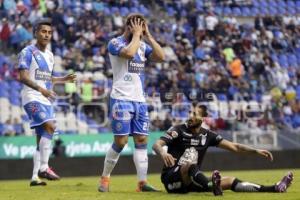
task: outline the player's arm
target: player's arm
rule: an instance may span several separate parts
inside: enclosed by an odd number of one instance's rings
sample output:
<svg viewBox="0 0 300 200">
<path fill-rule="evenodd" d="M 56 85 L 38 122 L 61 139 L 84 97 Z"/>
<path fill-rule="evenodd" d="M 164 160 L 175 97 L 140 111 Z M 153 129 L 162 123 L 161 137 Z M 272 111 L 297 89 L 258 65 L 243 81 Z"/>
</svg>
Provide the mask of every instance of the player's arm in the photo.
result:
<svg viewBox="0 0 300 200">
<path fill-rule="evenodd" d="M 249 146 L 238 143 L 234 143 L 230 141 L 224 139 L 218 144 L 218 148 L 219 147 L 233 152 L 240 153 L 257 154 L 266 158 L 270 160 L 271 161 L 273 161 L 273 157 L 272 153 L 266 150 L 256 149 Z"/>
<path fill-rule="evenodd" d="M 147 41 L 152 48 L 153 51 L 152 52 L 150 55 L 149 59 L 152 61 L 157 62 L 164 62 L 165 60 L 165 54 L 163 50 L 159 44 L 156 41 L 151 34 L 148 28 L 148 25 L 145 21 L 145 36 Z"/>
<path fill-rule="evenodd" d="M 132 59 L 136 53 L 140 46 L 141 37 L 142 33 L 142 22 L 140 19 L 136 18 L 135 18 L 130 22 L 131 24 L 131 31 L 133 35 L 132 38 L 131 42 L 126 46 L 121 49 L 119 55 L 119 56 L 123 57 L 127 59 Z"/>
<path fill-rule="evenodd" d="M 47 90 L 41 87 L 33 81 L 30 78 L 29 71 L 26 69 L 21 69 L 19 70 L 20 78 L 20 82 L 21 82 L 27 86 L 35 90 L 40 92 L 44 96 L 47 98 L 54 99 L 55 99 L 56 94 L 52 91 Z"/>
<path fill-rule="evenodd" d="M 170 154 L 166 152 L 163 148 L 166 144 L 166 142 L 164 140 L 160 139 L 158 139 L 152 147 L 152 148 L 155 152 L 155 153 L 161 157 L 164 163 L 167 167 L 171 167 L 175 165 L 175 163 L 176 159 Z"/>
<path fill-rule="evenodd" d="M 53 77 L 52 75 L 52 82 L 54 83 L 59 82 L 63 83 L 68 82 L 72 82 L 72 83 L 76 81 L 76 75 L 74 74 L 69 74 L 63 77 Z"/>
</svg>

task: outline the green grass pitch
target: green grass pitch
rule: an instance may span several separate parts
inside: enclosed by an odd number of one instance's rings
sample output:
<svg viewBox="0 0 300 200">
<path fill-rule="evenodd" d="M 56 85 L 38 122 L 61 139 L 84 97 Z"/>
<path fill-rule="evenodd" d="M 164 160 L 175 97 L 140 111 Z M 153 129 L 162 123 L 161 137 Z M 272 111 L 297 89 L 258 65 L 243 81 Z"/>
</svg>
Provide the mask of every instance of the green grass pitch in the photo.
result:
<svg viewBox="0 0 300 200">
<path fill-rule="evenodd" d="M 210 193 L 192 193 L 181 195 L 167 194 L 160 182 L 160 176 L 157 174 L 149 175 L 149 182 L 156 187 L 161 189 L 163 192 L 151 193 L 139 193 L 135 192 L 136 184 L 136 175 L 122 176 L 112 175 L 111 184 L 110 188 L 111 192 L 107 193 L 99 193 L 97 190 L 98 181 L 99 177 L 87 177 L 65 178 L 59 181 L 53 182 L 46 182 L 49 184 L 45 187 L 29 187 L 29 180 L 5 181 L 0 181 L 0 200 L 81 200 L 96 200 L 100 199 L 107 200 L 160 200 L 175 199 L 194 200 L 203 199 L 246 200 L 268 200 L 266 199 L 275 200 L 300 200 L 300 169 L 292 170 L 294 173 L 294 181 L 287 193 L 236 193 L 229 191 L 225 191 L 223 197 L 215 197 Z M 280 180 L 283 175 L 289 170 L 287 169 L 282 169 L 278 170 L 266 170 L 232 171 L 227 171 L 221 172 L 222 176 L 234 176 L 244 180 L 267 185 L 272 184 Z"/>
</svg>

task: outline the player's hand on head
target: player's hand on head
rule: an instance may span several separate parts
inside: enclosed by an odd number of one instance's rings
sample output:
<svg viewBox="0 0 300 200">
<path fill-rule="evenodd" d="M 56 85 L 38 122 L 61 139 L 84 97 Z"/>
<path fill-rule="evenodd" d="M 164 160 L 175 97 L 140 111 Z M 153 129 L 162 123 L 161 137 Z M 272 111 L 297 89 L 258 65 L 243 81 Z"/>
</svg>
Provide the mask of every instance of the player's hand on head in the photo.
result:
<svg viewBox="0 0 300 200">
<path fill-rule="evenodd" d="M 258 150 L 258 153 L 263 156 L 270 160 L 271 161 L 273 161 L 273 157 L 272 153 L 266 150 Z"/>
<path fill-rule="evenodd" d="M 151 37 L 151 36 L 148 25 L 146 21 L 144 21 L 143 24 L 143 32 L 145 37 L 147 38 Z"/>
<path fill-rule="evenodd" d="M 161 155 L 165 165 L 168 167 L 171 167 L 175 165 L 176 159 L 177 158 L 174 158 L 171 154 L 167 153 L 165 153 Z"/>
<path fill-rule="evenodd" d="M 139 18 L 136 17 L 132 19 L 130 23 L 131 30 L 133 34 L 136 34 L 141 35 L 143 31 L 143 21 Z"/>
</svg>

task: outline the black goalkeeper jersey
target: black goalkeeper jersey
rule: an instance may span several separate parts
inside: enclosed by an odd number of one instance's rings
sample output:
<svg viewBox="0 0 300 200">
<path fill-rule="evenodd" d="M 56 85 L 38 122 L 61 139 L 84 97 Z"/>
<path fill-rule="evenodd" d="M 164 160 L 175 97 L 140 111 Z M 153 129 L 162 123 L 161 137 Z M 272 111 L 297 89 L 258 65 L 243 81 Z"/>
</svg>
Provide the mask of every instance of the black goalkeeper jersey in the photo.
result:
<svg viewBox="0 0 300 200">
<path fill-rule="evenodd" d="M 204 128 L 200 129 L 198 134 L 192 134 L 188 128 L 186 124 L 182 124 L 175 126 L 171 127 L 164 135 L 159 138 L 164 141 L 168 147 L 168 153 L 178 160 L 176 160 L 176 165 L 182 165 L 188 162 L 193 163 L 191 164 L 196 164 L 200 167 L 202 163 L 205 154 L 209 146 L 217 146 L 223 138 L 219 135 L 211 131 Z M 165 165 L 164 170 L 168 169 Z"/>
</svg>

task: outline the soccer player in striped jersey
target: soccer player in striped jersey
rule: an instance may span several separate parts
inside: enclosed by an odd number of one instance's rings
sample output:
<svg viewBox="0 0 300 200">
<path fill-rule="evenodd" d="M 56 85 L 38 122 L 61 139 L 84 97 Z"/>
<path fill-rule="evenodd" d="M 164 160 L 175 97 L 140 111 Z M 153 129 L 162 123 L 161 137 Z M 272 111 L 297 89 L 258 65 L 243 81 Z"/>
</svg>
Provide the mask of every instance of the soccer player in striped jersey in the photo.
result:
<svg viewBox="0 0 300 200">
<path fill-rule="evenodd" d="M 36 44 L 26 46 L 20 53 L 19 56 L 18 67 L 20 75 L 20 80 L 24 85 L 22 92 L 22 104 L 31 122 L 30 127 L 35 130 L 36 134 L 37 149 L 33 157 L 34 165 L 32 178 L 29 186 L 36 186 L 45 185 L 47 184 L 39 179 L 41 178 L 45 178 L 49 180 L 59 180 L 60 178 L 48 165 L 48 161 L 52 151 L 51 144 L 52 138 L 55 131 L 53 103 L 56 95 L 52 90 L 52 84 L 56 82 L 74 82 L 77 76 L 70 74 L 64 77 L 53 77 L 52 75 L 54 64 L 54 60 L 53 53 L 47 49 L 47 45 L 50 43 L 52 34 L 52 26 L 50 18 L 38 19 L 34 26 L 34 32 L 37 42 Z"/>
<path fill-rule="evenodd" d="M 113 83 L 110 101 L 110 108 L 112 120 L 112 130 L 114 134 L 114 141 L 107 153 L 105 159 L 103 172 L 100 181 L 100 185 L 98 189 L 101 192 L 109 192 L 109 187 L 110 175 L 119 158 L 120 153 L 127 143 L 129 135 L 132 135 L 135 144 L 135 148 L 133 156 L 138 178 L 138 184 L 137 191 L 155 191 L 157 190 L 147 183 L 148 158 L 147 151 L 147 141 L 149 122 L 148 110 L 145 101 L 144 85 L 145 75 L 145 64 L 147 60 L 158 62 L 164 62 L 164 53 L 162 49 L 149 32 L 148 25 L 144 17 L 140 14 L 131 14 L 126 18 L 125 30 L 122 35 L 111 40 L 108 45 L 109 56 L 113 72 Z"/>
</svg>

